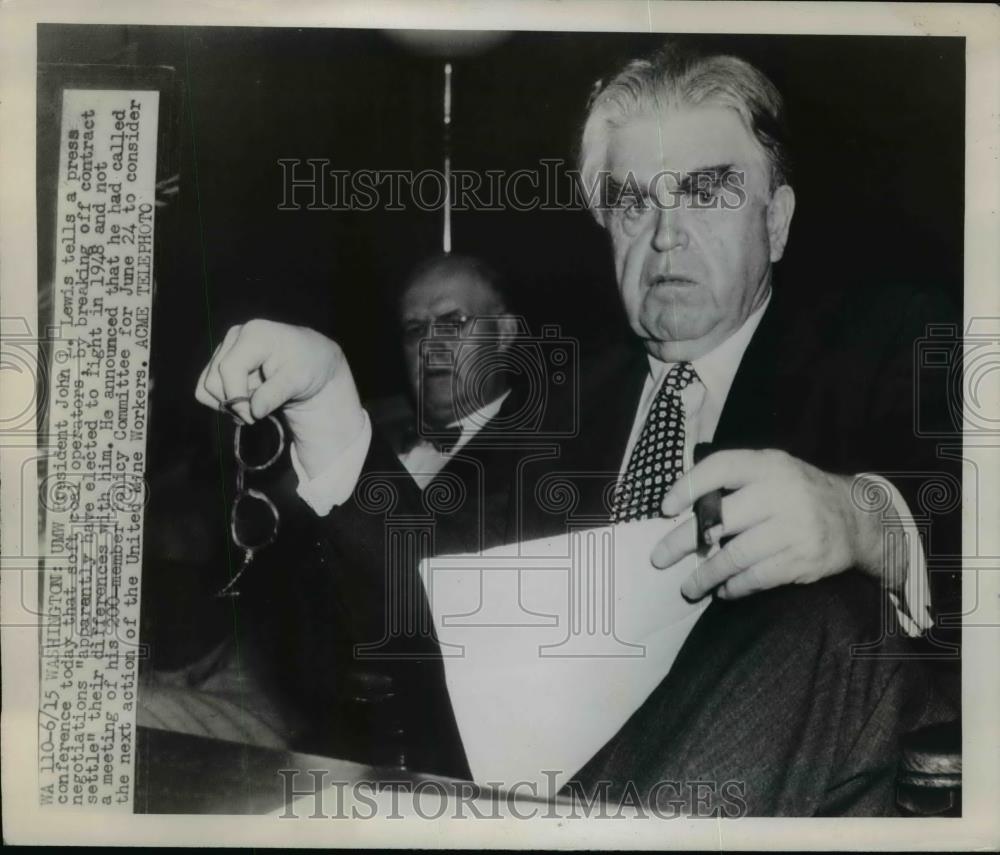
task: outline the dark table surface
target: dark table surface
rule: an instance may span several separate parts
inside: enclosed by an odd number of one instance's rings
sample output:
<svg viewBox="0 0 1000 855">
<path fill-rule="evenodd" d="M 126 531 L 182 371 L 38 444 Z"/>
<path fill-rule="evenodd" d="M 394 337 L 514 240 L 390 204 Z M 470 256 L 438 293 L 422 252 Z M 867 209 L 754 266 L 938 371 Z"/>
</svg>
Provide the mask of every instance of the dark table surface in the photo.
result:
<svg viewBox="0 0 1000 855">
<path fill-rule="evenodd" d="M 413 786 L 426 781 L 435 781 L 448 793 L 471 784 L 394 768 L 372 767 L 349 761 L 260 747 L 161 730 L 138 727 L 134 799 L 134 813 L 163 814 L 207 814 L 240 815 L 270 813 L 286 807 L 286 778 L 299 790 L 309 789 L 317 779 L 322 787 L 335 781 L 353 784 L 361 782 L 388 783 L 394 786 Z M 911 804 L 908 796 L 900 801 L 905 814 L 950 816 L 961 815 L 961 749 L 951 750 L 951 765 L 940 767 L 941 746 L 931 742 L 918 744 L 935 755 L 932 777 L 943 779 L 934 786 L 911 787 L 905 771 L 900 781 L 900 796 L 915 792 L 920 798 Z M 911 736 L 927 733 L 939 741 L 942 730 L 929 728 Z M 957 742 L 954 733 L 947 732 L 948 747 Z M 292 770 L 283 776 L 278 770 Z M 927 764 L 923 753 L 918 759 Z M 531 797 L 516 801 L 535 801 Z"/>
<path fill-rule="evenodd" d="M 300 790 L 310 785 L 317 770 L 321 781 L 386 781 L 407 784 L 436 779 L 450 789 L 460 782 L 396 769 L 382 769 L 342 760 L 236 743 L 173 732 L 139 727 L 137 733 L 134 812 L 154 814 L 261 814 L 278 810 L 285 805 L 286 776 Z M 294 770 L 298 775 L 280 775 L 278 770 Z"/>
</svg>

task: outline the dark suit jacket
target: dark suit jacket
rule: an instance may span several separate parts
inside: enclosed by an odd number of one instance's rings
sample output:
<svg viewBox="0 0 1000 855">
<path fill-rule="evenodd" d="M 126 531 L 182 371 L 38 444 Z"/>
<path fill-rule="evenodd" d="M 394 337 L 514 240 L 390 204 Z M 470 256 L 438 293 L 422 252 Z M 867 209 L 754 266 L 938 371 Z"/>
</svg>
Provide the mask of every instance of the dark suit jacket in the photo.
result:
<svg viewBox="0 0 1000 855">
<path fill-rule="evenodd" d="M 392 424 L 386 432 L 377 427 L 353 499 L 319 524 L 314 514 L 300 502 L 284 505 L 281 539 L 269 553 L 296 580 L 276 599 L 273 585 L 255 598 L 282 616 L 269 621 L 275 691 L 287 699 L 293 713 L 305 711 L 295 742 L 300 749 L 369 762 L 382 762 L 383 754 L 367 744 L 380 737 L 357 732 L 358 723 L 344 720 L 344 696 L 353 692 L 357 674 L 390 678 L 408 766 L 425 771 L 467 777 L 468 769 L 445 687 L 444 674 L 416 566 L 424 555 L 479 551 L 510 540 L 512 474 L 538 443 L 522 432 L 512 436 L 507 427 L 526 407 L 526 390 L 514 386 L 496 416 L 453 456 L 431 482 L 421 491 L 397 457 L 401 447 Z M 551 453 L 551 443 L 541 445 Z"/>
<path fill-rule="evenodd" d="M 317 667 L 346 641 L 375 643 L 379 655 L 393 657 L 396 686 L 405 697 L 411 739 L 410 767 L 460 776 L 468 775 L 412 554 L 460 552 L 557 532 L 572 524 L 603 524 L 608 518 L 609 487 L 616 480 L 648 367 L 644 351 L 628 343 L 581 365 L 579 407 L 545 397 L 546 426 L 565 437 L 557 441 L 522 436 L 510 442 L 485 430 L 422 495 L 386 444 L 375 436 L 353 500 L 335 510 L 302 540 L 315 547 L 296 575 L 294 613 L 290 634 L 302 671 L 292 682 L 303 707 L 321 713 L 338 691 L 336 669 Z M 953 462 L 938 458 L 936 440 L 919 435 L 914 415 L 916 350 L 929 321 L 951 320 L 948 310 L 919 295 L 889 290 L 860 302 L 838 297 L 804 303 L 776 293 L 738 369 L 714 438 L 721 447 L 782 449 L 825 470 L 842 473 L 879 472 L 891 479 L 930 533 L 928 552 L 932 557 L 956 549 L 960 486 Z M 302 747 L 324 751 L 324 717 L 318 714 Z M 956 502 L 928 501 L 927 484 L 941 484 Z M 938 399 L 931 407 L 940 413 L 947 390 L 936 387 L 920 391 Z"/>
</svg>

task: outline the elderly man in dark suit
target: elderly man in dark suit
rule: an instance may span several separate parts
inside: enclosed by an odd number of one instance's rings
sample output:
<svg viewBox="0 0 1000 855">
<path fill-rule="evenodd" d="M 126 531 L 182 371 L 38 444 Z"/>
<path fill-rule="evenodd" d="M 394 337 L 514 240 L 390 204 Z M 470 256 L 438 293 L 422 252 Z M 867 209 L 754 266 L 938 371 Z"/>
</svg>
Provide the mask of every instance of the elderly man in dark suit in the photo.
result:
<svg viewBox="0 0 1000 855">
<path fill-rule="evenodd" d="M 397 397 L 365 403 L 375 432 L 385 442 L 422 492 L 435 484 L 443 493 L 458 489 L 476 500 L 461 502 L 449 519 L 449 548 L 476 550 L 505 541 L 512 469 L 533 438 L 532 425 L 522 424 L 532 378 L 526 375 L 520 340 L 526 329 L 524 319 L 511 313 L 510 289 L 497 270 L 479 258 L 457 254 L 434 254 L 417 265 L 402 285 L 397 304 L 404 371 L 408 387 L 405 405 Z"/>
<path fill-rule="evenodd" d="M 723 488 L 721 523 L 708 535 L 719 546 L 682 586 L 688 597 L 714 596 L 663 682 L 576 777 L 578 786 L 622 792 L 631 787 L 653 808 L 675 794 L 663 782 L 736 782 L 752 815 L 889 812 L 900 732 L 939 713 L 904 639 L 895 629 L 896 611 L 915 633 L 927 625 L 924 555 L 912 528 L 918 504 L 913 476 L 939 471 L 933 450 L 914 437 L 912 349 L 927 317 L 921 301 L 888 293 L 862 306 L 824 306 L 808 318 L 795 312 L 796 299 L 774 286 L 774 266 L 784 252 L 795 207 L 783 141 L 781 96 L 763 74 L 738 58 L 686 54 L 669 46 L 650 58 L 633 62 L 595 93 L 582 138 L 581 177 L 596 216 L 610 237 L 619 292 L 638 344 L 582 368 L 578 410 L 548 402 L 553 418 L 572 416 L 580 430 L 559 443 L 556 455 L 529 448 L 511 475 L 504 540 L 551 534 L 580 519 L 624 521 L 685 513 L 699 496 Z M 465 773 L 432 632 L 400 631 L 396 603 L 421 616 L 427 609 L 413 557 L 392 558 L 397 521 L 430 515 L 437 525 L 418 553 L 469 546 L 447 521 L 452 508 L 434 508 L 395 476 L 400 462 L 369 425 L 340 347 L 314 331 L 254 321 L 231 331 L 200 379 L 196 396 L 210 407 L 248 394 L 237 410 L 249 422 L 281 407 L 292 432 L 300 495 L 321 520 L 315 560 L 302 573 L 308 599 L 298 624 L 304 649 L 321 650 L 325 628 L 340 619 L 383 654 L 422 664 L 406 689 L 414 707 L 423 705 L 427 742 L 438 750 L 414 764 L 455 774 Z M 621 572 L 656 572 L 696 549 L 694 519 L 676 526 L 654 549 L 650 565 Z M 557 477 L 574 486 L 572 508 L 538 502 L 540 487 Z M 693 446 L 707 440 L 720 450 L 694 466 Z M 306 702 L 322 709 L 325 690 L 316 687 Z M 396 484 L 390 501 L 375 486 Z M 898 609 L 882 608 L 886 592 Z"/>
<path fill-rule="evenodd" d="M 480 455 L 492 445 L 507 417 L 521 403 L 520 375 L 505 358 L 515 344 L 522 325 L 510 312 L 507 288 L 497 271 L 479 258 L 465 255 L 437 254 L 419 263 L 407 278 L 398 297 L 398 315 L 409 406 L 399 407 L 397 400 L 367 403 L 374 427 L 385 437 L 418 486 L 424 490 L 440 473 L 461 470 L 461 462 Z"/>
</svg>

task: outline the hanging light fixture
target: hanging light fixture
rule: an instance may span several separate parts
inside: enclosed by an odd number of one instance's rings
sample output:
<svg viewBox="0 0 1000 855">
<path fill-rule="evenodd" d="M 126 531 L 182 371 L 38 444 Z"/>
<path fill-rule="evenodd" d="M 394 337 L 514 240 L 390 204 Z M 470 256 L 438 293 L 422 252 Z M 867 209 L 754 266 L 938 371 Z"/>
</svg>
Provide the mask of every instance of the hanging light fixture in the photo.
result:
<svg viewBox="0 0 1000 855">
<path fill-rule="evenodd" d="M 423 55 L 447 58 L 469 57 L 484 52 L 509 37 L 510 32 L 503 30 L 431 30 L 409 29 L 387 29 L 382 32 L 390 39 L 405 47 Z"/>
<path fill-rule="evenodd" d="M 443 123 L 443 158 L 445 194 L 444 199 L 442 249 L 445 254 L 450 254 L 451 250 L 451 137 L 450 129 L 451 123 L 452 83 L 452 65 L 447 61 L 444 65 Z"/>
<path fill-rule="evenodd" d="M 442 251 L 448 255 L 452 248 L 451 221 L 452 206 L 451 191 L 451 158 L 452 82 L 453 66 L 451 60 L 455 58 L 468 58 L 482 53 L 503 41 L 511 35 L 510 31 L 466 30 L 387 29 L 382 31 L 387 38 L 421 55 L 445 58 L 443 73 L 443 104 L 442 127 L 443 167 L 445 189 L 442 230 Z"/>
</svg>

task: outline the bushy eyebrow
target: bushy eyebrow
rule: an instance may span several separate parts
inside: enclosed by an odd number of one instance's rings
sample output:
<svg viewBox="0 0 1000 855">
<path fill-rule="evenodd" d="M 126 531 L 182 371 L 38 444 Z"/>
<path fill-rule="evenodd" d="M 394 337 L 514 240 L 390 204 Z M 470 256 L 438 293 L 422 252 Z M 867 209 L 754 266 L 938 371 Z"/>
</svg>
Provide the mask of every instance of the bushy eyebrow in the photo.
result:
<svg viewBox="0 0 1000 855">
<path fill-rule="evenodd" d="M 724 163 L 697 167 L 685 173 L 666 171 L 677 176 L 678 181 L 675 192 L 688 194 L 704 185 L 704 179 L 699 176 L 709 176 L 713 185 L 719 184 L 727 174 L 733 171 L 735 165 L 731 163 Z M 628 189 L 630 198 L 636 196 L 643 200 L 648 200 L 650 196 L 648 186 L 641 186 L 629 172 L 632 180 L 621 181 L 608 174 L 606 180 L 606 199 L 614 203 L 621 201 L 623 191 Z"/>
<path fill-rule="evenodd" d="M 733 164 L 719 164 L 696 168 L 682 175 L 678 183 L 678 191 L 685 193 L 689 193 L 693 190 L 698 188 L 698 177 L 704 175 L 710 176 L 712 184 L 718 184 L 724 179 L 722 178 L 733 170 Z"/>
<path fill-rule="evenodd" d="M 626 182 L 621 182 L 609 175 L 608 174 L 605 187 L 606 191 L 605 200 L 613 205 L 621 201 L 622 194 L 626 186 Z M 640 188 L 640 193 L 646 198 L 646 191 Z"/>
</svg>

